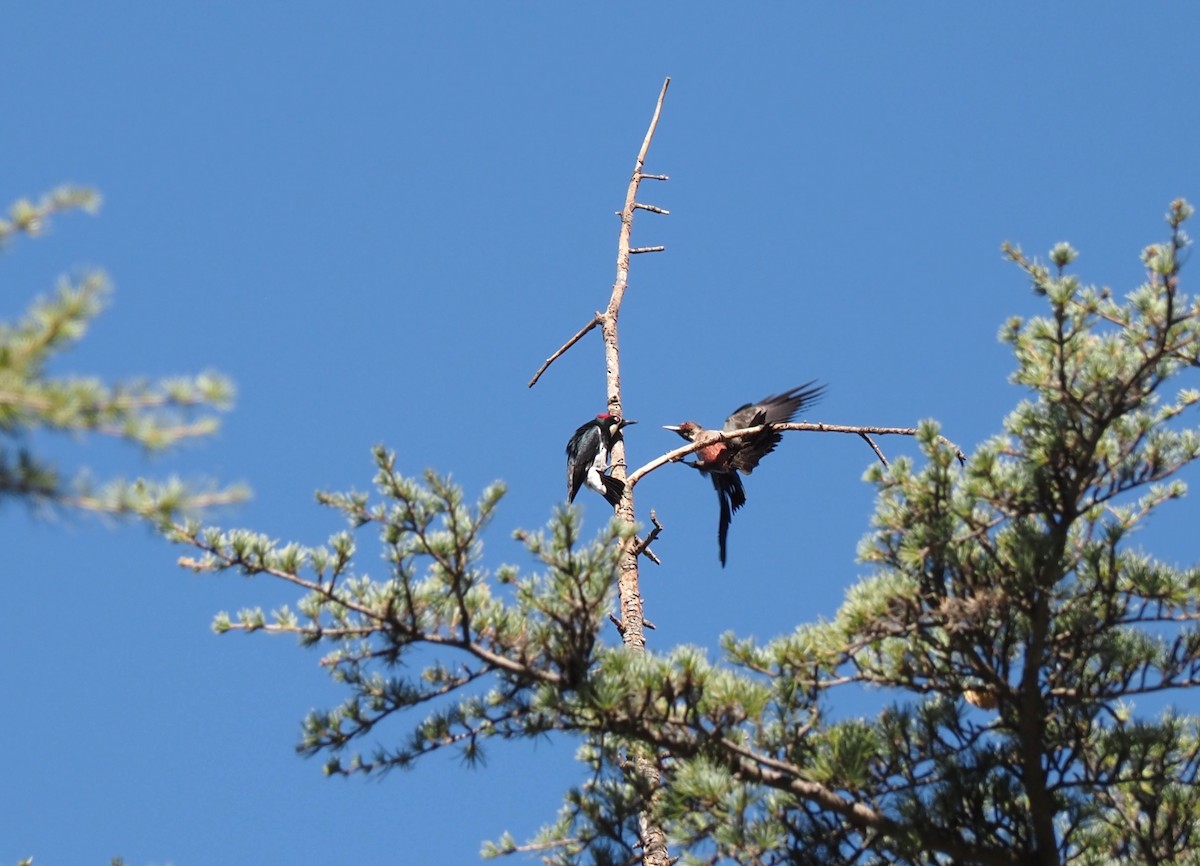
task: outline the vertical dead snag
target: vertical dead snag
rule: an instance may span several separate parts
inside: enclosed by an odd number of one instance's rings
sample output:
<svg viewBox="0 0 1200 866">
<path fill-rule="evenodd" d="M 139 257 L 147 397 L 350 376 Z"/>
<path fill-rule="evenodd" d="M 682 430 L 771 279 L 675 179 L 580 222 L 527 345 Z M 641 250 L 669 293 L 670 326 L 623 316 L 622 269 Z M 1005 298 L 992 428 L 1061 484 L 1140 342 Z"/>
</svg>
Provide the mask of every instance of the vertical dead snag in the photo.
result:
<svg viewBox="0 0 1200 866">
<path fill-rule="evenodd" d="M 632 248 L 631 238 L 635 210 L 643 210 L 664 215 L 670 213 L 666 209 L 638 201 L 641 182 L 646 179 L 664 181 L 668 179 L 667 175 L 645 173 L 643 169 L 661 114 L 670 79 L 664 81 L 649 125 L 637 157 L 622 209 L 619 213 L 620 223 L 615 279 L 608 304 L 604 311 L 595 313 L 593 318 L 547 359 L 527 384 L 534 386 L 549 366 L 598 325 L 603 335 L 606 370 L 607 413 L 620 418 L 624 417 L 621 387 L 618 323 L 621 305 L 627 288 L 631 255 L 662 251 L 662 246 Z M 643 608 L 638 585 L 638 555 L 646 552 L 651 539 L 629 544 L 622 559 L 619 586 L 622 627 L 621 631 L 625 645 L 640 651 L 645 647 Z M 612 476 L 625 481 L 626 465 L 623 439 L 618 437 L 611 450 Z M 632 526 L 634 521 L 632 490 L 629 486 L 615 511 L 621 519 Z"/>
<path fill-rule="evenodd" d="M 666 175 L 647 175 L 643 173 L 646 157 L 658 124 L 670 79 L 664 81 L 653 115 L 637 157 L 621 214 L 615 279 L 608 306 L 601 318 L 606 363 L 608 412 L 623 418 L 621 389 L 618 326 L 620 308 L 628 282 L 634 212 L 639 209 L 666 214 L 667 210 L 639 204 L 637 199 L 642 179 L 667 180 Z M 645 648 L 644 613 L 639 587 L 637 545 L 627 547 L 620 565 L 619 594 L 625 646 L 641 651 Z M 613 472 L 621 481 L 625 479 L 626 465 L 623 439 L 614 443 L 612 454 Z M 627 485 L 625 495 L 616 510 L 619 517 L 628 524 L 634 524 L 633 490 Z"/>
<path fill-rule="evenodd" d="M 528 384 L 532 387 L 550 365 L 598 325 L 603 335 L 606 370 L 607 413 L 620 418 L 624 417 L 621 388 L 618 322 L 621 304 L 628 285 L 630 257 L 635 254 L 662 251 L 663 246 L 631 248 L 631 240 L 634 212 L 642 210 L 666 215 L 668 210 L 637 201 L 641 183 L 645 179 L 665 181 L 668 176 L 645 174 L 643 167 L 660 118 L 670 78 L 664 80 L 649 126 L 637 156 L 620 217 L 616 275 L 608 305 L 544 362 Z M 642 552 L 652 556 L 647 547 L 659 529 L 644 541 L 632 540 L 625 548 L 621 557 L 618 587 L 620 610 L 619 630 L 624 646 L 631 651 L 644 653 L 646 624 L 639 587 L 638 557 Z M 668 866 L 670 859 L 666 846 L 665 833 L 645 811 L 639 823 L 644 866 Z M 659 774 L 651 753 L 641 752 L 632 756 L 632 768 L 651 792 L 658 788 Z M 626 465 L 623 439 L 618 435 L 611 449 L 611 474 L 620 481 L 625 481 Z M 629 526 L 634 523 L 633 490 L 627 485 L 624 494 L 616 508 L 616 515 Z"/>
</svg>

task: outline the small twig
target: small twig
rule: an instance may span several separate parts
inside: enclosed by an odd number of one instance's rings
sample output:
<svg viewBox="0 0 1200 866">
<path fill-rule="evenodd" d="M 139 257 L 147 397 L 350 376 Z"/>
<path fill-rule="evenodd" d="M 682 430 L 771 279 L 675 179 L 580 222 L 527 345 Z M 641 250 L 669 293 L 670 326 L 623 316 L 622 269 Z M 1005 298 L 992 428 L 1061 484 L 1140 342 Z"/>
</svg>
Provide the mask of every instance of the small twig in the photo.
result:
<svg viewBox="0 0 1200 866">
<path fill-rule="evenodd" d="M 591 321 L 571 338 L 567 342 L 545 361 L 528 383 L 528 387 L 533 387 L 552 363 L 560 357 L 591 330 L 601 324 L 602 314 L 596 313 Z"/>
<path fill-rule="evenodd" d="M 651 179 L 653 180 L 666 181 L 670 179 L 667 175 L 639 173 L 639 179 Z"/>
<path fill-rule="evenodd" d="M 864 439 L 875 453 L 882 464 L 886 467 L 890 465 L 888 461 L 873 439 L 865 432 L 861 432 L 859 435 Z"/>
<path fill-rule="evenodd" d="M 657 517 L 655 510 L 651 508 L 650 513 L 650 518 L 654 528 L 644 539 L 637 539 L 633 547 L 633 553 L 645 556 L 657 565 L 661 565 L 661 561 L 648 547 L 654 542 L 664 529 Z"/>
<path fill-rule="evenodd" d="M 630 255 L 654 252 L 660 252 L 665 251 L 665 246 L 661 245 L 656 246 L 636 248 L 631 248 L 629 251 Z"/>
<path fill-rule="evenodd" d="M 610 613 L 608 617 L 622 636 L 625 634 L 625 624 L 614 614 Z M 650 621 L 643 617 L 642 624 L 644 627 L 652 630 L 656 630 L 656 626 Z"/>
<path fill-rule="evenodd" d="M 649 211 L 655 213 L 666 215 L 670 213 L 668 210 L 655 206 L 641 203 L 635 203 L 633 208 Z"/>
</svg>

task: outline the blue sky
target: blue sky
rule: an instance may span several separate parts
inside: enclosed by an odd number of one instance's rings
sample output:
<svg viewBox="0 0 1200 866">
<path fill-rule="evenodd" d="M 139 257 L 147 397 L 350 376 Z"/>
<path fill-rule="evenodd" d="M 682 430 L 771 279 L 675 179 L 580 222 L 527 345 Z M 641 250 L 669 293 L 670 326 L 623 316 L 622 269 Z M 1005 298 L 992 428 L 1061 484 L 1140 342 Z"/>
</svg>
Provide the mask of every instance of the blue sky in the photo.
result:
<svg viewBox="0 0 1200 866">
<path fill-rule="evenodd" d="M 809 418 L 832 423 L 906 425 L 931 416 L 967 451 L 992 434 L 1021 395 L 1005 381 L 1013 362 L 995 337 L 1005 317 L 1041 310 L 1022 276 L 998 251 L 1008 239 L 1039 255 L 1064 239 L 1081 251 L 1077 273 L 1122 292 L 1140 282 L 1139 249 L 1166 236 L 1161 216 L 1177 195 L 1200 201 L 1196 156 L 1199 9 L 1193 5 L 1044 4 L 459 4 L 324 3 L 62 4 L 0 6 L 0 47 L 8 82 L 0 91 L 0 203 L 70 182 L 96 186 L 106 199 L 99 217 L 61 217 L 44 240 L 17 242 L 0 256 L 0 315 L 10 316 L 64 273 L 100 265 L 117 287 L 111 308 L 56 370 L 116 378 L 221 369 L 238 383 L 239 401 L 215 439 L 154 461 L 107 442 L 46 443 L 68 466 L 89 465 L 100 475 L 181 473 L 251 483 L 255 499 L 215 521 L 318 544 L 343 523 L 313 503 L 313 490 L 367 488 L 374 442 L 396 449 L 403 471 L 449 471 L 472 497 L 498 477 L 511 489 L 488 541 L 491 561 L 531 565 L 509 531 L 541 526 L 563 496 L 563 446 L 574 427 L 604 407 L 604 355 L 594 333 L 529 389 L 525 385 L 542 361 L 606 302 L 613 278 L 618 208 L 663 77 L 673 81 L 647 169 L 671 176 L 642 195 L 672 214 L 638 216 L 634 243 L 668 248 L 636 259 L 620 325 L 630 459 L 637 466 L 679 443 L 659 426 L 692 418 L 716 425 L 738 404 L 818 378 L 830 392 Z M 522 840 L 551 818 L 575 772 L 571 744 L 496 745 L 482 771 L 443 755 L 381 782 L 328 780 L 293 752 L 303 714 L 340 698 L 308 653 L 289 640 L 212 635 L 213 613 L 291 600 L 282 588 L 229 575 L 197 577 L 174 566 L 180 553 L 142 528 L 75 518 L 45 523 L 10 505 L 0 515 L 8 565 L 0 751 L 7 791 L 0 814 L 0 863 L 89 864 L 121 854 L 131 866 L 317 862 L 370 864 L 474 862 L 481 841 L 509 830 Z M 855 438 L 792 434 L 746 483 L 749 503 L 731 527 L 728 568 L 717 567 L 715 495 L 692 471 L 668 466 L 638 486 L 638 513 L 655 509 L 666 528 L 642 580 L 653 649 L 688 642 L 712 647 L 723 630 L 767 638 L 833 612 L 856 577 L 855 545 L 867 530 L 873 495 L 859 479 L 873 455 Z M 1165 555 L 1193 562 L 1187 502 L 1157 520 L 1140 539 Z M 384 567 L 364 537 L 359 568 L 378 576 Z M 587 527 L 606 518 L 600 498 L 584 493 Z M 910 442 L 883 440 L 888 456 L 915 452 Z"/>
</svg>

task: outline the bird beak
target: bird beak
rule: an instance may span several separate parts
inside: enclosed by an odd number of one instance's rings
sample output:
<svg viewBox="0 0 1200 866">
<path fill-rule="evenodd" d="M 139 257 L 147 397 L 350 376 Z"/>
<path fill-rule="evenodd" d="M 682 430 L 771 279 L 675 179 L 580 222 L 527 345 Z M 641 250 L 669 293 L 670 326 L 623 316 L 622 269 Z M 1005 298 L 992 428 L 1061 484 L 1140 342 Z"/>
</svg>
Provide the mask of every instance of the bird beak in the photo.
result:
<svg viewBox="0 0 1200 866">
<path fill-rule="evenodd" d="M 676 425 L 663 425 L 663 429 L 669 430 L 675 432 L 680 432 L 680 426 Z"/>
<path fill-rule="evenodd" d="M 618 429 L 625 428 L 623 427 L 627 426 L 639 423 L 635 420 L 631 420 L 623 419 L 618 423 Z"/>
</svg>

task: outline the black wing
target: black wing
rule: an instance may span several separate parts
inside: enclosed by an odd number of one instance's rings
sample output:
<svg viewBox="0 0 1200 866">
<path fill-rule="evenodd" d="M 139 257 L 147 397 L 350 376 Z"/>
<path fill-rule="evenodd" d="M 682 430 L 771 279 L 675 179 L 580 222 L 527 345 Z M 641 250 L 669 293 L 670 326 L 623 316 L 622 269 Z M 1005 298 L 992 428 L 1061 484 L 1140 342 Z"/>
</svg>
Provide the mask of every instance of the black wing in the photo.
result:
<svg viewBox="0 0 1200 866">
<path fill-rule="evenodd" d="M 736 410 L 728 417 L 723 428 L 725 432 L 769 423 L 786 423 L 802 410 L 816 403 L 824 394 L 825 386 L 809 382 L 781 394 L 768 396 L 756 404 L 746 404 Z M 758 435 L 739 438 L 730 444 L 732 453 L 728 465 L 749 474 L 765 455 L 771 453 L 781 440 L 781 434 L 773 431 L 765 431 Z"/>
<path fill-rule="evenodd" d="M 572 502 L 579 490 L 584 484 L 591 462 L 583 456 L 590 451 L 595 455 L 595 450 L 588 445 L 595 442 L 597 448 L 602 434 L 593 422 L 588 422 L 578 428 L 566 446 L 567 464 L 568 501 Z"/>
</svg>

